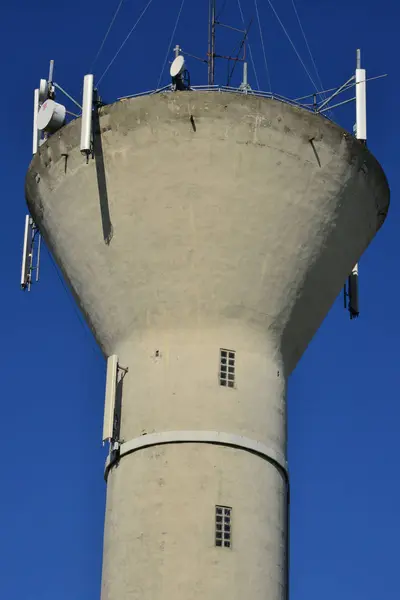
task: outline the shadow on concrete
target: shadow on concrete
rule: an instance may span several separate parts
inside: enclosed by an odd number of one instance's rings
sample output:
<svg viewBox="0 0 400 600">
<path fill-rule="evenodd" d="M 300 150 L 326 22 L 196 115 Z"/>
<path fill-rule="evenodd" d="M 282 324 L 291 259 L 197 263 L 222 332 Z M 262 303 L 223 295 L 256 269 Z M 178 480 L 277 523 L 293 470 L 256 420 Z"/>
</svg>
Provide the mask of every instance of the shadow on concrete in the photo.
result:
<svg viewBox="0 0 400 600">
<path fill-rule="evenodd" d="M 311 138 L 309 141 L 313 150 L 315 156 L 319 166 L 321 169 L 321 162 L 314 143 L 314 138 Z"/>
<path fill-rule="evenodd" d="M 103 237 L 106 244 L 110 244 L 113 236 L 113 228 L 110 216 L 106 176 L 105 171 L 103 150 L 100 123 L 99 114 L 99 107 L 95 106 L 93 113 L 93 150 L 95 162 L 98 188 L 99 194 L 101 216 L 103 233 Z"/>
</svg>

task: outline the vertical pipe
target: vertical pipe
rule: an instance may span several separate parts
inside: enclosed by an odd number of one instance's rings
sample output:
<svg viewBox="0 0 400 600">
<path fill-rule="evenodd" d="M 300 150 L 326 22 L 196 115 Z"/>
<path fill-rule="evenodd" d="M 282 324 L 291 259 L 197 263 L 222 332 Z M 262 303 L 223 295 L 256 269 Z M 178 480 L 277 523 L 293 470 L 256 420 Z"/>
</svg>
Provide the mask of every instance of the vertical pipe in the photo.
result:
<svg viewBox="0 0 400 600">
<path fill-rule="evenodd" d="M 244 62 L 243 65 L 243 86 L 247 88 L 248 82 L 248 66 L 247 62 Z"/>
<path fill-rule="evenodd" d="M 41 235 L 38 230 L 37 232 L 38 238 L 38 248 L 37 252 L 36 269 L 36 282 L 40 281 L 39 280 L 40 272 L 40 267 L 41 247 Z"/>
<path fill-rule="evenodd" d="M 50 60 L 49 73 L 48 81 L 50 85 L 53 81 L 54 65 L 54 60 Z"/>
</svg>

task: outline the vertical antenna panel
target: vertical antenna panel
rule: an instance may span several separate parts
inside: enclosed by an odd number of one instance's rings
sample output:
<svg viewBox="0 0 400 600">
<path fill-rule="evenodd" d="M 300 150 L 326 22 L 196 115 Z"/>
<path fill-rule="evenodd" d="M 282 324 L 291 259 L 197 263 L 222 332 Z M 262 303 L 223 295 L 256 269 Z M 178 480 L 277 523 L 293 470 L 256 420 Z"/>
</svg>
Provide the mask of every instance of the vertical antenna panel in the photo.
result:
<svg viewBox="0 0 400 600">
<path fill-rule="evenodd" d="M 32 152 L 34 156 L 37 152 L 39 144 L 39 132 L 37 124 L 37 121 L 39 109 L 39 89 L 34 89 L 34 104 L 33 127 L 33 141 Z"/>
<path fill-rule="evenodd" d="M 26 214 L 25 223 L 24 237 L 23 248 L 22 263 L 21 274 L 21 288 L 25 289 L 29 286 L 32 257 L 32 221 L 30 216 Z"/>
<path fill-rule="evenodd" d="M 92 118 L 93 96 L 93 75 L 89 74 L 84 76 L 84 80 L 82 106 L 81 132 L 80 151 L 87 154 L 91 152 L 92 131 Z"/>
<path fill-rule="evenodd" d="M 365 141 L 367 138 L 367 130 L 366 107 L 366 70 L 358 68 L 356 70 L 356 138 Z"/>
<path fill-rule="evenodd" d="M 116 396 L 117 375 L 118 365 L 118 358 L 115 354 L 108 358 L 107 363 L 106 388 L 105 397 L 104 422 L 103 423 L 103 443 L 113 438 L 114 417 Z"/>
<path fill-rule="evenodd" d="M 359 316 L 359 310 L 358 287 L 358 264 L 356 264 L 351 273 L 348 279 L 348 285 L 349 307 L 350 317 L 351 319 L 355 318 Z"/>
</svg>

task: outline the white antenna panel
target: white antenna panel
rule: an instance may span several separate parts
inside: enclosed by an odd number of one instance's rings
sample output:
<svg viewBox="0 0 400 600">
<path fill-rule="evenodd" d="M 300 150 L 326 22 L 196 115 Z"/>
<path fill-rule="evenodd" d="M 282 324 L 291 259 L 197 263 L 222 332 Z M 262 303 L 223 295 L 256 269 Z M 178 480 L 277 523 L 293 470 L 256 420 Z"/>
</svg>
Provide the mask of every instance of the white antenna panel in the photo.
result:
<svg viewBox="0 0 400 600">
<path fill-rule="evenodd" d="M 30 216 L 26 215 L 25 221 L 25 225 L 23 247 L 22 263 L 21 274 L 21 288 L 25 289 L 30 286 L 30 275 L 32 259 L 32 220 Z"/>
<path fill-rule="evenodd" d="M 366 70 L 358 68 L 356 70 L 356 135 L 357 139 L 363 140 L 367 140 L 367 128 L 366 105 Z"/>
<path fill-rule="evenodd" d="M 38 113 L 37 124 L 39 130 L 48 132 L 49 133 L 54 133 L 64 125 L 66 113 L 66 109 L 63 105 L 59 104 L 49 98 L 42 105 Z"/>
<path fill-rule="evenodd" d="M 115 407 L 118 365 L 118 358 L 115 354 L 108 358 L 107 363 L 106 388 L 105 397 L 104 422 L 103 423 L 103 443 L 112 439 L 113 438 L 114 420 Z"/>
<path fill-rule="evenodd" d="M 32 152 L 34 156 L 38 152 L 39 142 L 40 135 L 38 129 L 38 124 L 37 124 L 39 108 L 39 99 L 40 93 L 39 89 L 35 89 L 34 94 L 34 104 L 33 127 L 33 139 Z"/>
<path fill-rule="evenodd" d="M 39 102 L 42 103 L 48 98 L 48 84 L 47 80 L 43 79 L 40 80 L 39 91 Z"/>
<path fill-rule="evenodd" d="M 179 54 L 172 63 L 170 69 L 170 74 L 172 78 L 174 78 L 178 76 L 182 73 L 185 68 L 185 60 L 183 56 Z"/>
<path fill-rule="evenodd" d="M 81 130 L 80 151 L 87 154 L 90 153 L 92 144 L 92 119 L 94 79 L 93 74 L 89 74 L 84 77 L 82 108 Z"/>
</svg>

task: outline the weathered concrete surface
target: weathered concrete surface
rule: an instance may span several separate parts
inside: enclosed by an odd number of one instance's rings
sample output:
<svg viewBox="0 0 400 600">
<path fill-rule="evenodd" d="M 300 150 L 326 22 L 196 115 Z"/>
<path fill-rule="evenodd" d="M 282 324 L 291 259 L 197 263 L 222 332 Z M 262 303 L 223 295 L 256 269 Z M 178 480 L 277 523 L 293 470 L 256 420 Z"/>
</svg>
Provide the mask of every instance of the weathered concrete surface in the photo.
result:
<svg viewBox="0 0 400 600">
<path fill-rule="evenodd" d="M 178 93 L 133 99 L 104 108 L 100 120 L 101 135 L 95 134 L 96 159 L 87 165 L 79 152 L 79 119 L 55 134 L 34 159 L 27 174 L 26 191 L 29 208 L 61 266 L 106 355 L 117 353 L 123 366 L 130 369 L 123 382 L 121 437 L 126 440 L 146 433 L 179 430 L 212 430 L 247 436 L 286 454 L 285 378 L 290 374 L 341 288 L 346 277 L 383 222 L 389 203 L 388 185 L 379 164 L 361 144 L 328 120 L 276 101 L 217 93 Z M 125 457 L 109 475 L 104 553 L 103 600 L 213 600 L 221 597 L 282 600 L 285 592 L 286 492 L 283 478 L 271 464 L 248 452 L 202 444 L 186 444 L 147 449 Z M 233 506 L 233 545 L 231 551 L 214 548 L 214 505 Z M 220 347 L 237 351 L 237 382 L 234 391 L 218 386 L 218 360 Z"/>
</svg>

